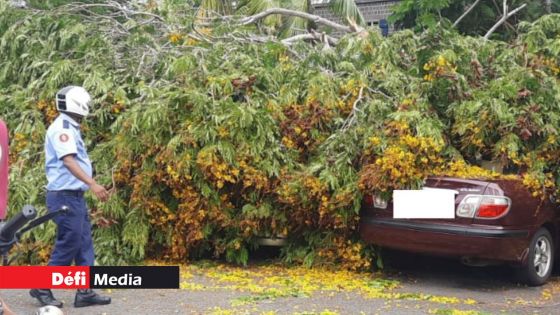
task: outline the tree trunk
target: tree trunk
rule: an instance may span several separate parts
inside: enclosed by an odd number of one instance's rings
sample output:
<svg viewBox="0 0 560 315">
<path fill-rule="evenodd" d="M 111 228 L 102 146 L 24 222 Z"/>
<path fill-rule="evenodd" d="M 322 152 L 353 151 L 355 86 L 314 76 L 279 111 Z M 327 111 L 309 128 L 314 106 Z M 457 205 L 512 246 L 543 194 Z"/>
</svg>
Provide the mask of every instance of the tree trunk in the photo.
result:
<svg viewBox="0 0 560 315">
<path fill-rule="evenodd" d="M 552 0 L 544 0 L 545 9 L 547 13 L 547 14 L 551 14 L 552 12 Z"/>
</svg>

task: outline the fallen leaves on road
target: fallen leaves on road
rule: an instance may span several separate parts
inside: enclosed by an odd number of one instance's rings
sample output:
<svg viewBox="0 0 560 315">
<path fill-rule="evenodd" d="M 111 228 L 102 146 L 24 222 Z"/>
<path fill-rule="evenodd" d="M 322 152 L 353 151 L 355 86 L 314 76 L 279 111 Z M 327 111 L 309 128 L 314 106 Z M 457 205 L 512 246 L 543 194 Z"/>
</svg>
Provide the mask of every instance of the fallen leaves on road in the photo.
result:
<svg viewBox="0 0 560 315">
<path fill-rule="evenodd" d="M 330 297 L 340 293 L 352 293 L 360 295 L 365 299 L 404 300 L 423 301 L 446 305 L 474 305 L 478 302 L 470 298 L 462 298 L 450 296 L 433 295 L 414 292 L 401 292 L 399 282 L 385 277 L 380 273 L 355 272 L 324 267 L 308 268 L 300 266 L 288 267 L 279 264 L 257 265 L 246 267 L 241 267 L 209 262 L 204 262 L 191 265 L 181 265 L 181 289 L 192 291 L 232 291 L 238 293 L 229 301 L 232 309 L 225 309 L 217 307 L 207 310 L 212 314 L 240 314 L 239 307 L 250 306 L 262 301 L 283 298 L 306 298 L 318 295 Z M 330 310 L 323 310 L 312 314 L 332 315 L 337 313 Z M 476 313 L 448 313 L 455 315 L 471 315 Z"/>
<path fill-rule="evenodd" d="M 485 315 L 490 313 L 481 312 L 472 310 L 463 311 L 465 310 L 449 309 L 431 309 L 433 310 L 429 310 L 429 314 L 442 315 Z"/>
</svg>

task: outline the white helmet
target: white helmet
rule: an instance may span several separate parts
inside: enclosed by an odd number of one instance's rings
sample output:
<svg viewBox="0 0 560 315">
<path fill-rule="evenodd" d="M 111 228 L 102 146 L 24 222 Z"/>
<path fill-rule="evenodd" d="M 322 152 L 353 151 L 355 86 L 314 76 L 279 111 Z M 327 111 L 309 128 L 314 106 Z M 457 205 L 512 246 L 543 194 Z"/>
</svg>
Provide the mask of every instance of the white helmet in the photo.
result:
<svg viewBox="0 0 560 315">
<path fill-rule="evenodd" d="M 47 305 L 47 306 L 42 307 L 34 314 L 37 315 L 64 315 L 63 311 L 57 307 L 51 305 Z"/>
<path fill-rule="evenodd" d="M 83 87 L 75 86 L 68 86 L 57 92 L 56 97 L 56 107 L 59 112 L 72 113 L 85 117 L 89 114 L 89 106 L 91 102 L 91 97 L 87 91 Z"/>
</svg>

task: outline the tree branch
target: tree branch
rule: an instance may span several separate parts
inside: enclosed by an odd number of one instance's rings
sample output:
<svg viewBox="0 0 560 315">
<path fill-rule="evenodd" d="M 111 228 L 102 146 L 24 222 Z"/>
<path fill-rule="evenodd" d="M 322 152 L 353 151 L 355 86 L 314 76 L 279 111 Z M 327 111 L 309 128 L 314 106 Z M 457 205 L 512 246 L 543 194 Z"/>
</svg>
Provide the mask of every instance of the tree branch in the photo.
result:
<svg viewBox="0 0 560 315">
<path fill-rule="evenodd" d="M 355 32 L 351 27 L 339 24 L 326 19 L 319 16 L 299 11 L 292 10 L 280 8 L 271 8 L 260 13 L 250 16 L 244 18 L 240 20 L 241 25 L 247 25 L 252 24 L 271 15 L 277 14 L 297 17 L 309 20 L 317 24 L 321 24 L 346 33 L 350 33 Z"/>
<path fill-rule="evenodd" d="M 552 0 L 544 0 L 545 8 L 545 9 L 547 13 L 547 14 L 551 14 L 552 12 Z"/>
<path fill-rule="evenodd" d="M 490 36 L 494 33 L 496 29 L 500 27 L 503 23 L 505 23 L 507 19 L 514 15 L 522 9 L 526 7 L 527 5 L 526 3 L 517 8 L 510 12 L 508 12 L 507 0 L 503 0 L 503 15 L 501 19 L 488 31 L 484 37 L 484 39 L 488 40 Z"/>
<path fill-rule="evenodd" d="M 460 22 L 476 7 L 481 0 L 476 0 L 459 18 L 454 22 L 453 27 L 457 27 Z"/>
<path fill-rule="evenodd" d="M 282 40 L 282 43 L 288 45 L 293 43 L 297 41 L 304 40 L 316 39 L 320 39 L 320 37 L 314 35 L 314 34 L 309 33 L 307 34 L 301 34 L 290 37 Z"/>
<path fill-rule="evenodd" d="M 357 107 L 357 106 L 359 102 L 363 99 L 363 95 L 364 87 L 361 87 L 359 93 L 358 97 L 353 104 L 353 107 L 351 112 L 341 128 L 341 131 L 345 131 L 353 125 L 356 121 L 357 117 L 356 118 L 357 113 L 362 111 Z"/>
<path fill-rule="evenodd" d="M 142 15 L 152 17 L 160 21 L 164 21 L 163 17 L 149 12 L 141 11 L 136 11 L 128 8 L 117 2 L 113 1 L 109 1 L 106 3 L 97 3 L 87 4 L 73 3 L 68 5 L 68 7 L 78 10 L 80 9 L 93 8 L 102 8 L 115 9 L 121 11 L 125 15 Z"/>
<path fill-rule="evenodd" d="M 314 40 L 325 41 L 329 44 L 334 46 L 338 44 L 338 40 L 337 39 L 327 35 L 323 35 L 322 33 L 309 33 L 305 34 L 301 34 L 290 37 L 282 40 L 281 42 L 284 44 L 289 45 L 301 40 Z"/>
</svg>

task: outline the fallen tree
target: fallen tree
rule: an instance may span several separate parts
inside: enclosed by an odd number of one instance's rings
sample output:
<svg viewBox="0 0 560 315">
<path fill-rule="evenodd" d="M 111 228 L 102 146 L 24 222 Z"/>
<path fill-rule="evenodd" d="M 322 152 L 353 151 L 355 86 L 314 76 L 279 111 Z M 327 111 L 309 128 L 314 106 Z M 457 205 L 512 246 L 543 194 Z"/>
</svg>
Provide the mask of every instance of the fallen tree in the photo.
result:
<svg viewBox="0 0 560 315">
<path fill-rule="evenodd" d="M 555 191 L 558 183 L 560 105 L 558 36 L 560 32 L 560 16 L 550 15 L 520 27 L 520 36 L 513 44 L 462 36 L 452 30 L 436 29 L 418 35 L 406 30 L 383 39 L 376 31 L 354 31 L 332 43 L 327 39 L 310 44 L 296 40 L 285 42 L 255 33 L 251 26 L 211 22 L 212 27 L 192 24 L 200 20 L 194 11 L 143 12 L 109 3 L 102 7 L 66 6 L 46 12 L 0 8 L 0 115 L 9 123 L 12 134 L 11 163 L 11 214 L 27 202 L 43 205 L 45 177 L 41 144 L 46 127 L 56 115 L 52 96 L 62 85 L 83 84 L 95 97 L 95 105 L 84 131 L 100 181 L 117 189 L 110 201 L 92 208 L 100 264 L 128 263 L 149 257 L 183 259 L 212 255 L 243 264 L 262 237 L 286 237 L 283 257 L 289 261 L 311 263 L 341 263 L 350 268 L 368 268 L 374 251 L 360 242 L 356 231 L 362 194 L 369 189 L 384 191 L 419 187 L 426 176 L 451 170 L 454 176 L 477 177 L 498 176 L 474 166 L 485 160 L 495 160 L 522 170 L 520 177 L 537 195 L 545 198 L 544 188 Z M 54 233 L 54 225 L 35 231 L 19 249 L 26 259 L 36 263 L 47 258 Z"/>
</svg>

